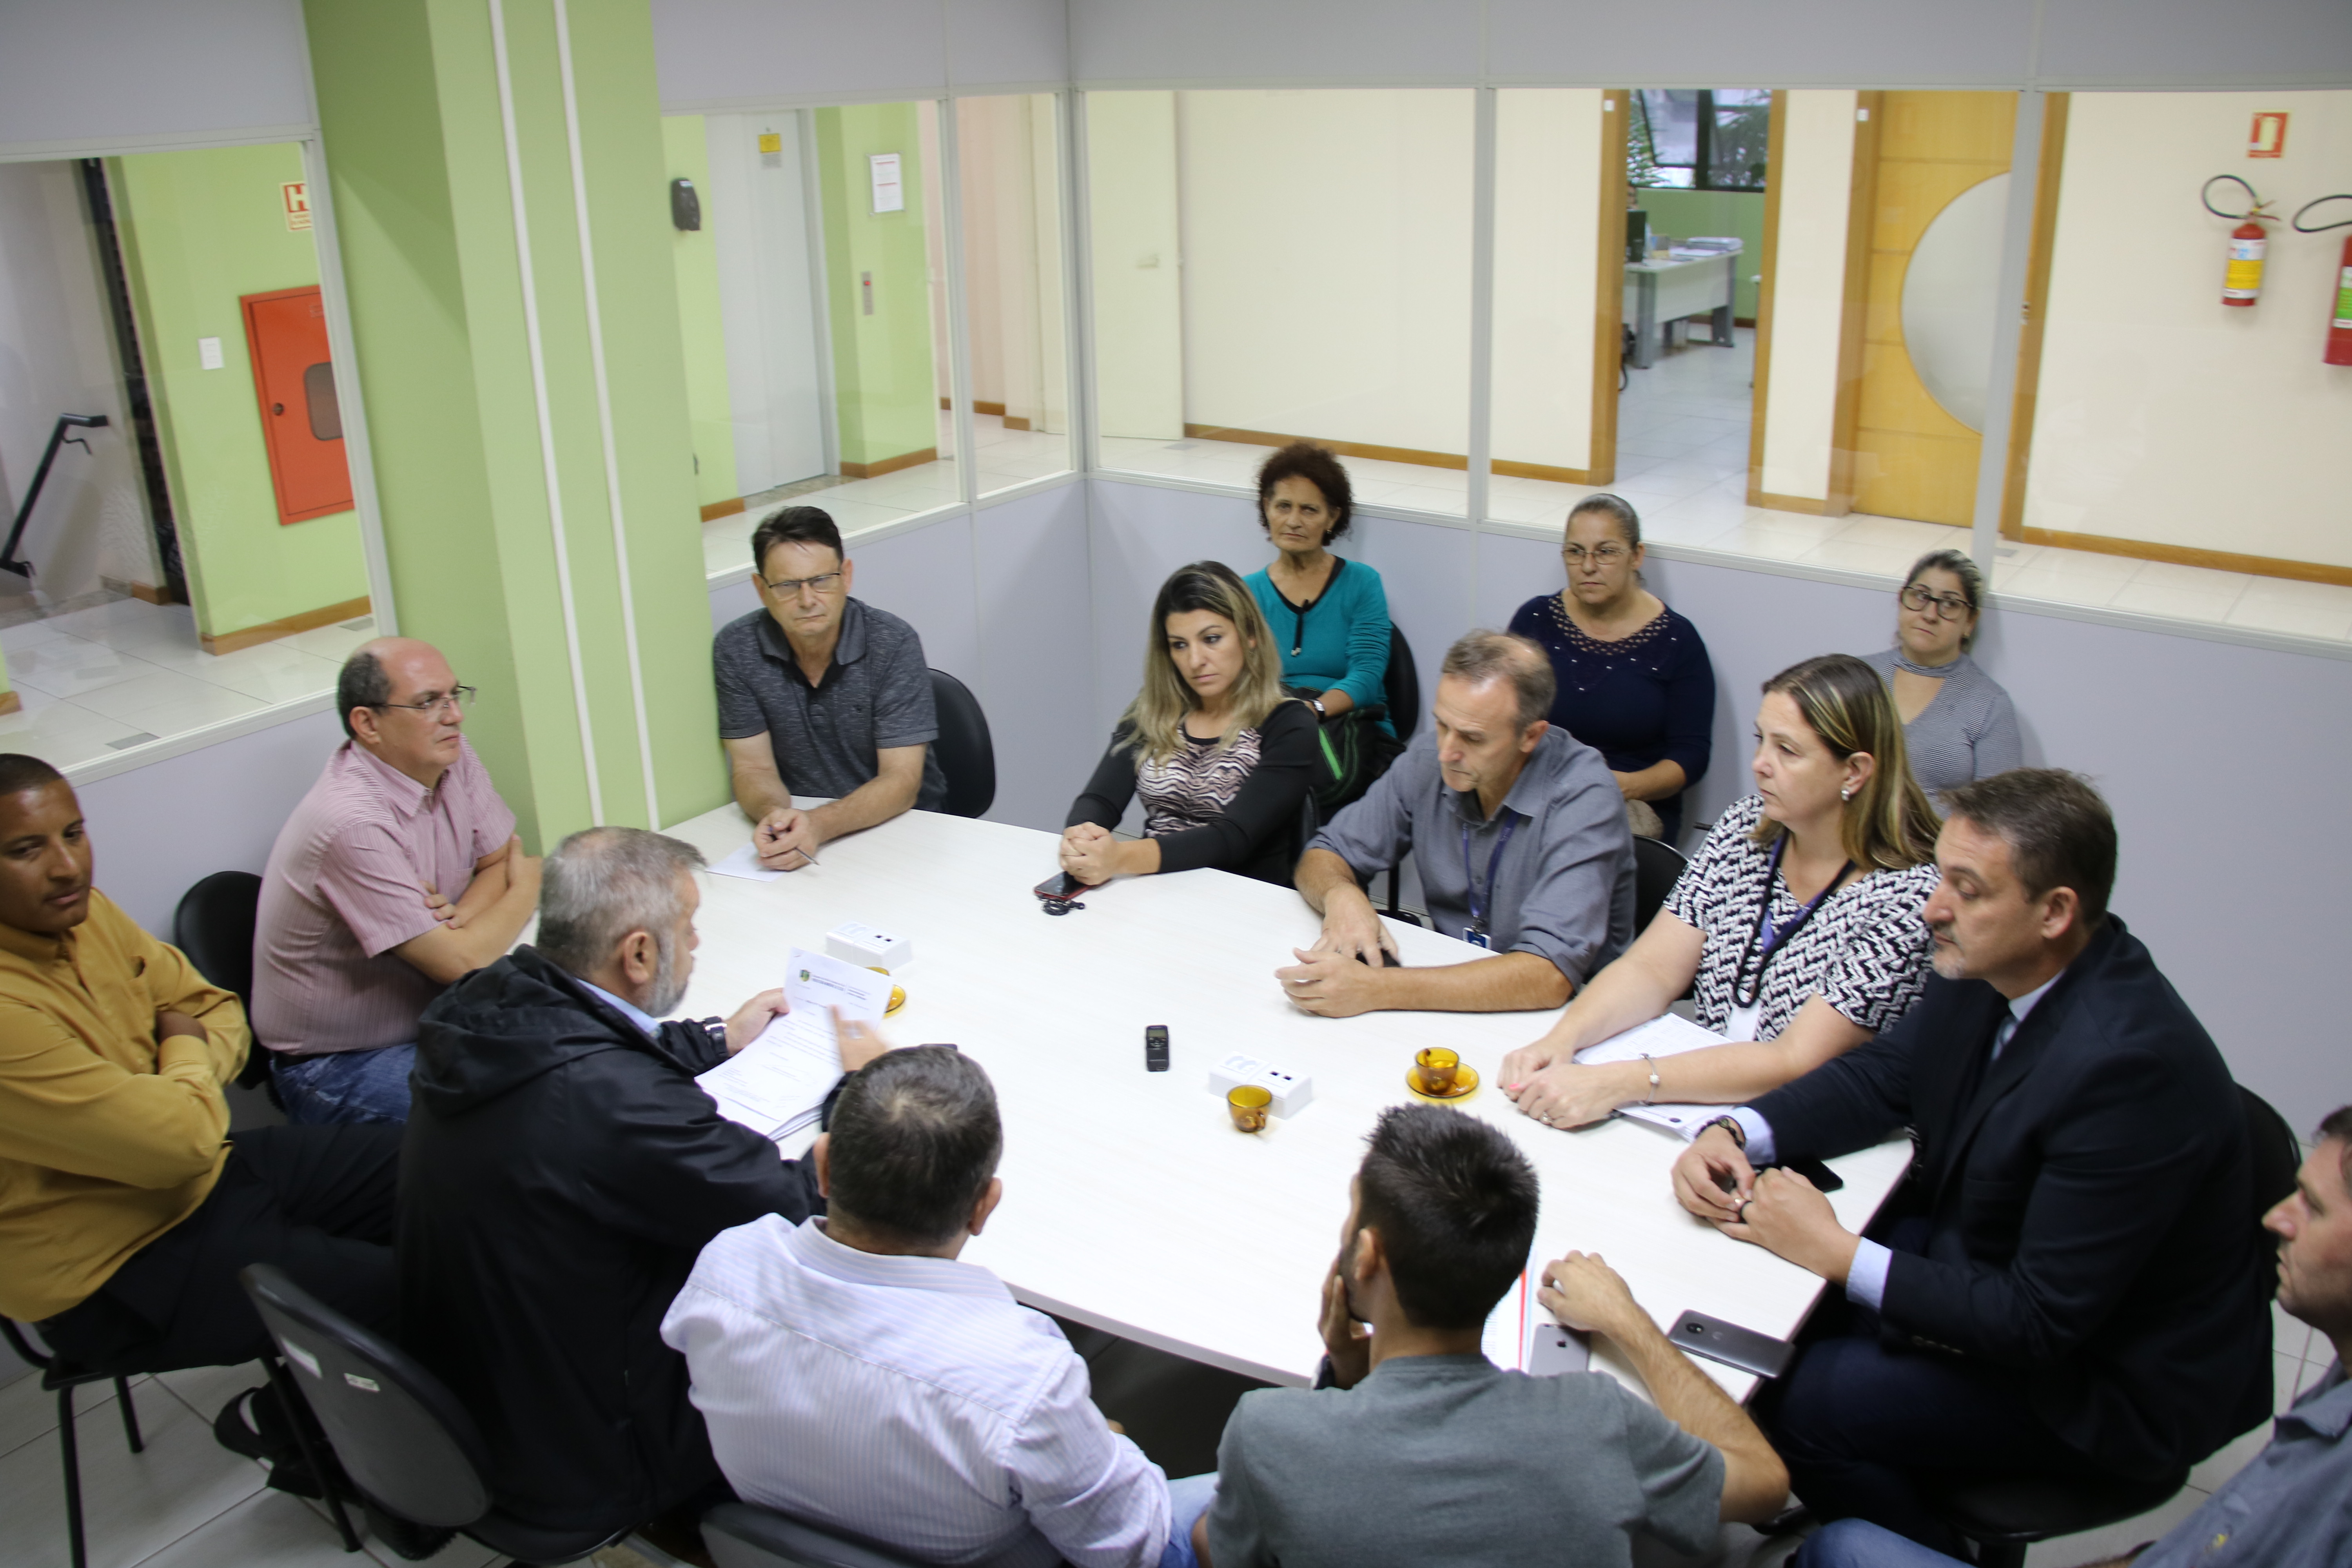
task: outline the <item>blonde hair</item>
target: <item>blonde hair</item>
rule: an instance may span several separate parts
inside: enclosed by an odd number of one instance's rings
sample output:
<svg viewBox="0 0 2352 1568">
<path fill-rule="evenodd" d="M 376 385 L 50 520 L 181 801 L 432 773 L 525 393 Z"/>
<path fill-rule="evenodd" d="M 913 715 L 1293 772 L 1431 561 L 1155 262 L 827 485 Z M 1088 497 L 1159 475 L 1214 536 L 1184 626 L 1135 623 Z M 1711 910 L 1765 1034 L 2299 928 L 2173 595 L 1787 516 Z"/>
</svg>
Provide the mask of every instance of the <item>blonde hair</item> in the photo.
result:
<svg viewBox="0 0 2352 1568">
<path fill-rule="evenodd" d="M 1132 730 L 1130 746 L 1140 762 L 1163 763 L 1184 747 L 1183 722 L 1199 703 L 1198 696 L 1178 668 L 1167 646 L 1166 622 L 1171 615 L 1204 611 L 1228 621 L 1244 641 L 1244 667 L 1234 689 L 1226 726 L 1217 744 L 1223 750 L 1240 731 L 1259 727 L 1286 698 L 1280 680 L 1280 665 L 1271 631 L 1255 598 L 1242 579 L 1223 563 L 1203 560 L 1183 566 L 1171 574 L 1156 595 L 1150 616 L 1141 688 L 1121 718 Z"/>
<path fill-rule="evenodd" d="M 1837 654 L 1812 658 L 1786 669 L 1763 684 L 1763 694 L 1789 694 L 1813 733 L 1841 760 L 1863 752 L 1877 763 L 1866 784 L 1842 809 L 1840 834 L 1847 858 L 1864 869 L 1907 868 L 1932 862 L 1940 820 L 1909 768 L 1902 722 L 1885 681 L 1871 666 L 1850 655 Z M 1786 832 L 1784 825 L 1768 818 L 1759 820 L 1753 836 L 1756 843 L 1769 847 Z"/>
</svg>

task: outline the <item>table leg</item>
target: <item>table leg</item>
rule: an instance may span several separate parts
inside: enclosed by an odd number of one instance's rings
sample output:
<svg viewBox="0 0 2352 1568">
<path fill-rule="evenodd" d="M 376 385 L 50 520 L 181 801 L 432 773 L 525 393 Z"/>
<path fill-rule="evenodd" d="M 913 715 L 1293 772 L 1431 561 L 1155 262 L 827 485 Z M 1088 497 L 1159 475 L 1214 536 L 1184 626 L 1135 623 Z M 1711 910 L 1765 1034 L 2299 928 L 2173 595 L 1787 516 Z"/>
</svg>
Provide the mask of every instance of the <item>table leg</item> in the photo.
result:
<svg viewBox="0 0 2352 1568">
<path fill-rule="evenodd" d="M 1727 347 L 1735 346 L 1733 307 L 1727 303 L 1714 309 L 1711 328 L 1714 344 Z"/>
<path fill-rule="evenodd" d="M 1656 321 L 1655 279 L 1654 275 L 1642 275 L 1637 284 L 1637 312 L 1635 339 L 1633 363 L 1637 370 L 1652 367 L 1655 353 L 1654 343 L 1658 324 Z"/>
</svg>

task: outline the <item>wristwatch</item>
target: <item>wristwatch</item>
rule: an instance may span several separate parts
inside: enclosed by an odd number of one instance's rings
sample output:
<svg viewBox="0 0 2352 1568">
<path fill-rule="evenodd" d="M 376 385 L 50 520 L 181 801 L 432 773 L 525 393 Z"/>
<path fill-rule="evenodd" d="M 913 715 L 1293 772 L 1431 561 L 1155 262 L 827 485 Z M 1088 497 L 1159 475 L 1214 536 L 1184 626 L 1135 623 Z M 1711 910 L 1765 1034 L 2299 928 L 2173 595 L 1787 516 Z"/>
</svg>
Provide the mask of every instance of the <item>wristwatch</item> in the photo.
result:
<svg viewBox="0 0 2352 1568">
<path fill-rule="evenodd" d="M 1328 718 L 1328 714 L 1321 697 L 1308 698 L 1308 701 L 1319 717 Z"/>
</svg>

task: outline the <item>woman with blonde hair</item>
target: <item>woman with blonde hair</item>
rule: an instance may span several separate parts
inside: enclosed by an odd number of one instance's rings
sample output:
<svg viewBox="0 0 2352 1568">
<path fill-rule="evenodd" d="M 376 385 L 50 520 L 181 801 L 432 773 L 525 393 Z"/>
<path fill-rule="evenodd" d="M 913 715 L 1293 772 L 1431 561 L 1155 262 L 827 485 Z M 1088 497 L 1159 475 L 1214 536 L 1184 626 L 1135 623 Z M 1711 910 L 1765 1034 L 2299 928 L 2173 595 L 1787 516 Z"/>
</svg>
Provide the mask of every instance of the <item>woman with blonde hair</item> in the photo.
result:
<svg viewBox="0 0 2352 1568">
<path fill-rule="evenodd" d="M 1318 726 L 1312 708 L 1283 694 L 1280 657 L 1259 606 L 1243 580 L 1223 563 L 1206 560 L 1180 568 L 1161 585 L 1151 611 L 1142 687 L 1122 717 L 1091 781 L 1071 807 L 1059 854 L 1064 871 L 1089 886 L 1121 877 L 1216 867 L 1288 887 L 1297 854 L 1301 809 L 1309 787 Z M 1144 808 L 1144 837 L 1123 841 L 1112 834 L 1132 797 L 1140 795 Z"/>
<path fill-rule="evenodd" d="M 1863 659 L 1834 654 L 1801 662 L 1763 684 L 1751 767 L 1758 791 L 1726 809 L 1649 928 L 1576 997 L 1544 1038 L 1505 1058 L 1499 1080 L 1523 1113 L 1562 1129 L 1594 1121 L 1630 1103 L 1742 1103 L 1857 1047 L 1895 1021 L 1923 992 L 1934 950 L 1920 911 L 1938 879 L 1933 854 L 1939 820 L 1908 769 L 1902 723 L 1884 681 Z M 1655 1017 L 1695 985 L 1696 1020 L 1730 1043 L 1655 1059 L 1579 1067 L 1576 1052 Z"/>
</svg>

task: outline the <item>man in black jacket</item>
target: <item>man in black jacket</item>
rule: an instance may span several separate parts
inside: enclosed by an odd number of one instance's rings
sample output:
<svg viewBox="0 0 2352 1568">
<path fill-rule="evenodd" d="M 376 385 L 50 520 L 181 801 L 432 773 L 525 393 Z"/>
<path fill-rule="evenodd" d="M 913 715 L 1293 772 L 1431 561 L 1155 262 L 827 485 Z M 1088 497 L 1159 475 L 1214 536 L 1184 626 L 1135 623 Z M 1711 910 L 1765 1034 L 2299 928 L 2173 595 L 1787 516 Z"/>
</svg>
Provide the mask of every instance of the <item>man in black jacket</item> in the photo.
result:
<svg viewBox="0 0 2352 1568">
<path fill-rule="evenodd" d="M 2235 1087 L 2213 1043 L 2137 941 L 2105 911 L 2116 858 L 2113 818 L 2088 783 L 2061 771 L 2017 770 L 1950 791 L 1937 857 L 1943 879 L 1925 907 L 1937 972 L 1917 1005 L 1879 1038 L 1706 1127 L 1675 1166 L 1675 1194 L 1689 1211 L 1845 1287 L 1853 1331 L 1811 1343 L 1779 1393 L 1771 1426 L 1800 1498 L 1824 1518 L 1859 1516 L 1947 1552 L 1956 1544 L 1921 1497 L 1922 1479 L 1956 1475 L 2158 1478 L 2179 1471 L 2271 1415 L 2269 1328 L 2250 1150 Z M 1908 1189 L 1883 1244 L 1846 1233 L 1822 1195 L 1793 1171 L 1754 1167 L 1853 1152 L 1909 1124 L 1917 1142 Z"/>
<path fill-rule="evenodd" d="M 680 1003 L 693 965 L 699 852 L 677 839 L 626 827 L 575 833 L 544 860 L 538 940 L 462 980 L 426 1008 L 420 1029 L 400 1192 L 398 1250 L 404 1343 L 468 1405 L 489 1447 L 495 1507 L 524 1522 L 565 1531 L 617 1531 L 657 1516 L 719 1480 L 700 1416 L 688 1401 L 686 1363 L 658 1337 L 664 1313 L 711 1237 L 773 1211 L 795 1222 L 824 1207 L 813 1174 L 756 1132 L 721 1118 L 694 1079 L 755 1037 L 784 1005 L 782 991 L 761 992 L 723 1023 L 656 1022 Z M 870 1028 L 845 1026 L 841 1048 L 852 1071 L 881 1049 Z"/>
</svg>

